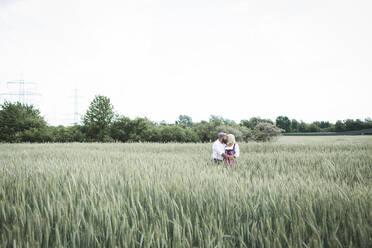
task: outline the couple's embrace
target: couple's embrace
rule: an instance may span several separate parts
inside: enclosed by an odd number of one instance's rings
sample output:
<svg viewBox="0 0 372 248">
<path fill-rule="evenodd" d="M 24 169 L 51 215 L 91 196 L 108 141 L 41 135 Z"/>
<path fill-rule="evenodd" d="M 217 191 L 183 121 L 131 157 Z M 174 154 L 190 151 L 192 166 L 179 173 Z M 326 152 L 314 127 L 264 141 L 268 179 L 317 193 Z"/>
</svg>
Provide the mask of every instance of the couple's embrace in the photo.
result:
<svg viewBox="0 0 372 248">
<path fill-rule="evenodd" d="M 231 167 L 235 161 L 236 158 L 239 157 L 240 153 L 239 147 L 237 143 L 235 141 L 235 136 L 232 134 L 227 134 L 222 132 L 218 134 L 218 139 L 213 143 L 212 150 L 212 157 L 215 163 L 221 163 L 223 162 Z"/>
</svg>

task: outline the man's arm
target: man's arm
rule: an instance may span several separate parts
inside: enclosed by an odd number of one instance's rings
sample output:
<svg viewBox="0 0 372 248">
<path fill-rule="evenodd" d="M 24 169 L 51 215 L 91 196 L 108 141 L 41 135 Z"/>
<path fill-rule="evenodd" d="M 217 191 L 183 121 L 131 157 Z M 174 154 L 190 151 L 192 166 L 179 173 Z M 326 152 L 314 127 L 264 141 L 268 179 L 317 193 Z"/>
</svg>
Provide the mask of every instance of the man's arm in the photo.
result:
<svg viewBox="0 0 372 248">
<path fill-rule="evenodd" d="M 218 149 L 215 143 L 213 143 L 212 150 L 213 155 L 214 154 L 218 153 Z"/>
<path fill-rule="evenodd" d="M 213 153 L 219 154 L 220 155 L 224 158 L 228 158 L 229 156 L 225 154 L 225 150 L 223 149 L 219 146 L 215 144 L 213 144 L 212 149 L 213 149 Z"/>
</svg>

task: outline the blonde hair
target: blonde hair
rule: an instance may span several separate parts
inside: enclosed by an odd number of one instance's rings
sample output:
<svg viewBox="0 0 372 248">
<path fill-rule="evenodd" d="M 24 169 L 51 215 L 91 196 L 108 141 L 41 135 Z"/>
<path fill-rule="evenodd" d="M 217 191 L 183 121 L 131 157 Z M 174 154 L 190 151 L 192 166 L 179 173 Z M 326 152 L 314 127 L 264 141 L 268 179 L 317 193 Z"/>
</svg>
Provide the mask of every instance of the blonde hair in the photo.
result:
<svg viewBox="0 0 372 248">
<path fill-rule="evenodd" d="M 229 144 L 230 143 L 235 144 L 235 136 L 232 134 L 228 134 L 227 136 L 228 138 L 227 143 Z"/>
</svg>

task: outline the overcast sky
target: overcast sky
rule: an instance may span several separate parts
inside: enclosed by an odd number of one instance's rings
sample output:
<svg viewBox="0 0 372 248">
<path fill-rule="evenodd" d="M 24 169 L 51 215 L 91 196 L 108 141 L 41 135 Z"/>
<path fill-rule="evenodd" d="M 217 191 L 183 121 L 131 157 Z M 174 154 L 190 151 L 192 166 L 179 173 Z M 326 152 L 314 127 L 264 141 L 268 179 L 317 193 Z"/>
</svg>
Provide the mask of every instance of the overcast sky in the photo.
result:
<svg viewBox="0 0 372 248">
<path fill-rule="evenodd" d="M 211 114 L 220 115 L 237 121 L 255 116 L 274 119 L 280 114 L 303 121 L 325 120 L 334 121 L 339 119 L 372 117 L 372 1 L 368 0 L 301 0 L 242 0 L 162 0 L 158 1 L 142 0 L 108 0 L 104 1 L 74 0 L 0 0 L 0 93 L 18 91 L 17 87 L 6 82 L 21 79 L 36 82 L 29 90 L 37 90 L 42 96 L 27 99 L 37 105 L 51 125 L 72 123 L 74 109 L 73 88 L 79 88 L 79 111 L 82 115 L 95 94 L 101 94 L 110 97 L 117 112 L 130 117 L 146 116 L 155 121 L 175 122 L 179 114 L 188 114 L 196 121 L 208 119 Z"/>
</svg>

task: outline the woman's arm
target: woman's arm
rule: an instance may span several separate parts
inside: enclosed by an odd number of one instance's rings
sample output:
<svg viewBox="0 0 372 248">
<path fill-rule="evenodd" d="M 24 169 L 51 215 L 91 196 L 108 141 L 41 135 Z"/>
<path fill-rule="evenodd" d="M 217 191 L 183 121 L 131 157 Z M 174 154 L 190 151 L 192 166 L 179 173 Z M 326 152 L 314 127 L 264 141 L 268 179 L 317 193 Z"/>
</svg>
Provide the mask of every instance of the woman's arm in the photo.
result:
<svg viewBox="0 0 372 248">
<path fill-rule="evenodd" d="M 239 145 L 237 144 L 235 144 L 235 154 L 234 155 L 236 158 L 240 156 L 240 152 Z"/>
</svg>

